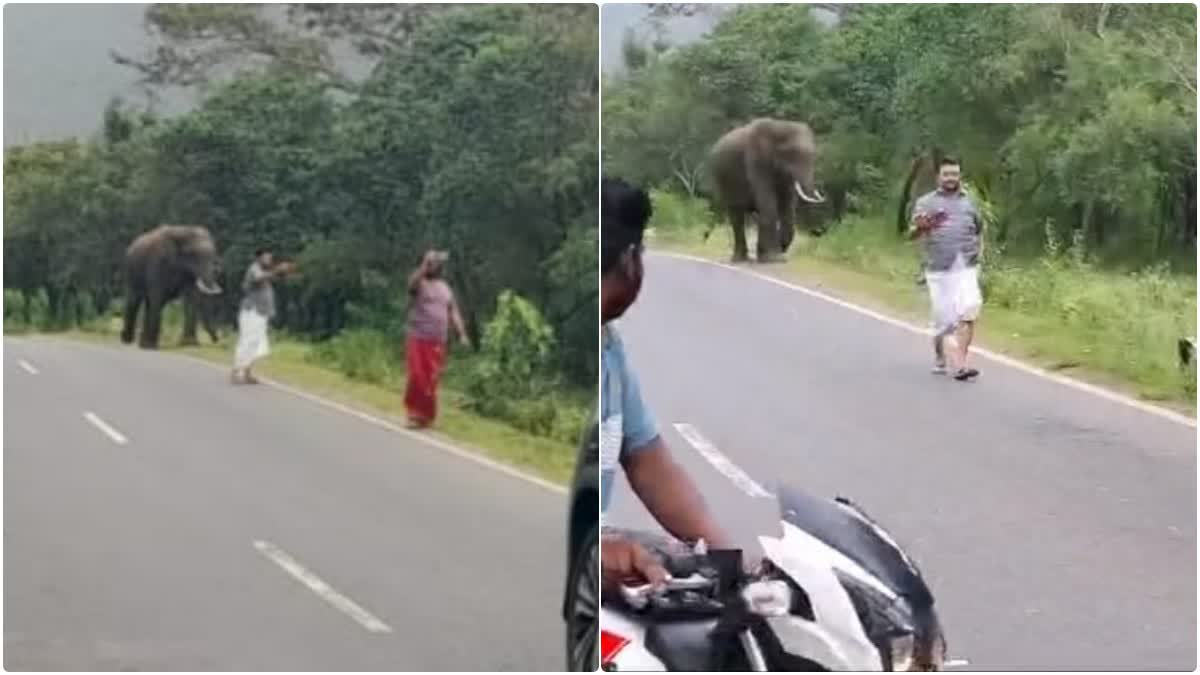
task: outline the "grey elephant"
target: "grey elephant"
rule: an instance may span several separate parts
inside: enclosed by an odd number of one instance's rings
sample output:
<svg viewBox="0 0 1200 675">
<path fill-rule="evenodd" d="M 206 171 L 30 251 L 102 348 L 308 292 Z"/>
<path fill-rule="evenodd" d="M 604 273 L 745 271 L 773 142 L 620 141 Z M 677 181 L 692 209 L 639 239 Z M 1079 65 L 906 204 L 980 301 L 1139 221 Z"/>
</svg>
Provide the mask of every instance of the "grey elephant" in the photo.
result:
<svg viewBox="0 0 1200 675">
<path fill-rule="evenodd" d="M 824 198 L 814 184 L 816 142 L 812 130 L 805 123 L 765 118 L 760 118 L 728 132 L 715 143 L 707 160 L 716 211 L 729 217 L 734 237 L 733 261 L 738 262 L 749 260 L 745 231 L 746 216 L 754 214 L 758 224 L 757 259 L 761 263 L 782 260 L 794 237 L 795 213 L 798 201 L 813 204 L 824 203 Z"/>
<path fill-rule="evenodd" d="M 197 317 L 201 320 L 214 343 L 218 340 L 214 319 L 217 304 L 213 297 L 223 293 L 218 281 L 222 270 L 215 242 L 208 229 L 202 226 L 162 225 L 137 237 L 127 249 L 124 264 L 127 292 L 121 340 L 127 344 L 133 342 L 140 308 L 145 304 L 145 315 L 138 345 L 145 349 L 158 349 L 162 312 L 166 304 L 181 297 L 184 302 L 184 326 L 181 344 L 197 344 Z"/>
</svg>

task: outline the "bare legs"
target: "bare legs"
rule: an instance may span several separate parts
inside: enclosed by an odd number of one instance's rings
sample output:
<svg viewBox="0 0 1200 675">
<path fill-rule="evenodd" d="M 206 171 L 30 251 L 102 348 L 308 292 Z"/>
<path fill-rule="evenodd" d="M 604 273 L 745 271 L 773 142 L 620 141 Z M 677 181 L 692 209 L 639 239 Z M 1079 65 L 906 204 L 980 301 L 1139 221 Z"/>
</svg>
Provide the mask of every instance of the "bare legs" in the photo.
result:
<svg viewBox="0 0 1200 675">
<path fill-rule="evenodd" d="M 978 370 L 970 367 L 968 363 L 969 357 L 969 349 L 974 337 L 975 327 L 975 321 L 961 321 L 949 334 L 942 336 L 934 336 L 933 341 L 936 359 L 935 372 L 944 373 L 948 365 L 956 379 L 961 380 L 971 379 L 979 374 Z M 945 346 L 947 339 L 951 342 L 948 355 Z"/>
</svg>

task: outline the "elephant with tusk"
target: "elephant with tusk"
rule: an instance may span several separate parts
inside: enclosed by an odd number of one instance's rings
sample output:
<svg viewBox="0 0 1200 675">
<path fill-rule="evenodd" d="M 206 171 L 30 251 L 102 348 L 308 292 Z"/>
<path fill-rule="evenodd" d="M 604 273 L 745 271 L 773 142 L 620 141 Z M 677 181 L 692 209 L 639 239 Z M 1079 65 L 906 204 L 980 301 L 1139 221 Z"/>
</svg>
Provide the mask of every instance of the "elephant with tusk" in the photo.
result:
<svg viewBox="0 0 1200 675">
<path fill-rule="evenodd" d="M 166 304 L 178 298 L 184 300 L 184 326 L 181 345 L 197 344 L 197 318 L 201 321 L 213 342 L 218 340 L 215 322 L 218 302 L 215 298 L 223 293 L 218 280 L 221 274 L 221 264 L 215 243 L 208 229 L 200 226 L 162 225 L 137 237 L 127 249 L 124 263 L 127 291 L 121 340 L 128 345 L 134 339 L 139 311 L 145 304 L 145 313 L 138 345 L 145 349 L 156 349 L 159 344 L 162 311 Z"/>
<path fill-rule="evenodd" d="M 814 182 L 816 143 L 812 130 L 805 123 L 765 118 L 760 118 L 728 132 L 718 140 L 711 150 L 708 164 L 717 210 L 728 214 L 734 235 L 734 262 L 747 261 L 749 257 L 744 228 L 747 215 L 754 214 L 758 226 L 757 261 L 764 262 L 780 261 L 794 239 L 794 216 L 798 203 L 821 204 L 826 200 Z"/>
</svg>

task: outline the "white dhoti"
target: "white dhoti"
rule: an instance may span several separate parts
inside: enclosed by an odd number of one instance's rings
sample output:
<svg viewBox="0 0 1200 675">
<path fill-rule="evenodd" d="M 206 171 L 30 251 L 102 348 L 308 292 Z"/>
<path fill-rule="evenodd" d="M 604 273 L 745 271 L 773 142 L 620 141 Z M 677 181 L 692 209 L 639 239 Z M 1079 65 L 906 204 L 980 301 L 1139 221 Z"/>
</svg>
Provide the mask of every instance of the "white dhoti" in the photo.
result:
<svg viewBox="0 0 1200 675">
<path fill-rule="evenodd" d="M 257 360 L 269 354 L 268 329 L 268 318 L 257 311 L 242 309 L 238 316 L 238 339 L 235 352 L 235 369 L 243 370 L 249 367 Z"/>
<path fill-rule="evenodd" d="M 960 259 L 947 271 L 926 271 L 925 275 L 931 302 L 933 330 L 936 336 L 946 336 L 953 332 L 961 322 L 977 320 L 982 304 L 982 297 L 978 281 L 978 267 L 964 265 Z"/>
</svg>

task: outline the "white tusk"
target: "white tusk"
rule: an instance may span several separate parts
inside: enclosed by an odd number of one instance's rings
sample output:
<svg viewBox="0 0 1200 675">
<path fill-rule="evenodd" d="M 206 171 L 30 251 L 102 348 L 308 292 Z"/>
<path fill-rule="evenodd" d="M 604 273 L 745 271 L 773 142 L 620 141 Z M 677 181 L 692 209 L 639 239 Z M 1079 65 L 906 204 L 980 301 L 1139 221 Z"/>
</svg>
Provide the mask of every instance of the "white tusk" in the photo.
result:
<svg viewBox="0 0 1200 675">
<path fill-rule="evenodd" d="M 820 194 L 818 190 L 817 194 L 820 199 L 814 199 L 805 193 L 800 183 L 797 180 L 794 184 L 795 190 L 802 200 L 811 203 L 821 203 L 825 200 Z"/>
<path fill-rule="evenodd" d="M 201 279 L 197 278 L 196 283 L 197 288 L 202 292 L 208 295 L 217 295 L 222 293 L 222 289 L 218 286 L 209 286 Z"/>
</svg>

